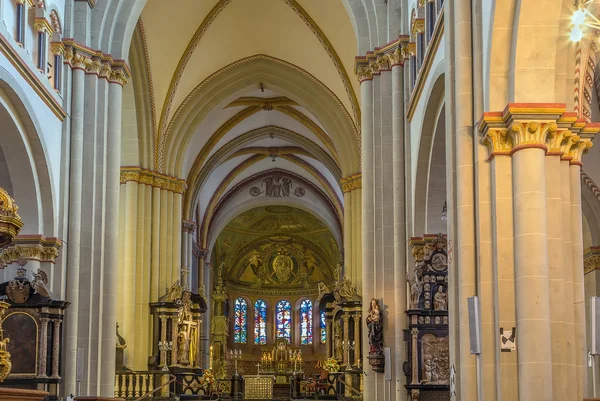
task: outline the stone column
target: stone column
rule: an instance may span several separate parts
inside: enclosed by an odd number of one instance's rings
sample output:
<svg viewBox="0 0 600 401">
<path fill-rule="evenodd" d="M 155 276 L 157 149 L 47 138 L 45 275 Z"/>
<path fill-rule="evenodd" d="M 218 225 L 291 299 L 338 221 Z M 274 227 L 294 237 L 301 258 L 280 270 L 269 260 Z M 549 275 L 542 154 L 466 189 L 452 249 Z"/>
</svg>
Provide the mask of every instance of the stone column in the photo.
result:
<svg viewBox="0 0 600 401">
<path fill-rule="evenodd" d="M 563 141 L 573 134 L 569 131 L 562 130 L 551 137 L 547 140 L 548 150 L 546 160 L 546 198 L 548 242 L 548 267 L 550 302 L 550 316 L 552 351 L 552 368 L 553 378 L 552 383 L 554 399 L 558 400 L 571 399 L 568 395 L 567 356 L 566 344 L 571 333 L 566 331 L 565 279 L 563 245 L 562 186 L 568 184 L 561 181 L 561 158 L 564 154 Z"/>
<path fill-rule="evenodd" d="M 43 316 L 40 320 L 41 324 L 40 331 L 39 359 L 38 368 L 38 376 L 43 378 L 47 377 L 46 370 L 47 372 L 47 357 L 48 345 L 47 341 L 48 337 L 48 324 L 50 319 Z"/>
<path fill-rule="evenodd" d="M 360 359 L 361 350 L 360 345 L 360 341 L 361 337 L 360 333 L 361 327 L 361 314 L 356 312 L 353 316 L 354 328 L 354 339 L 355 343 L 354 358 L 353 364 L 359 368 L 361 362 Z"/>
<path fill-rule="evenodd" d="M 343 237 L 344 245 L 343 243 L 344 267 L 344 276 L 350 278 L 354 284 L 356 283 L 355 276 L 355 267 L 352 262 L 352 253 L 353 249 L 352 236 L 352 200 L 351 191 L 349 188 L 344 190 L 344 210 L 343 233 Z"/>
<path fill-rule="evenodd" d="M 571 223 L 571 249 L 573 280 L 573 300 L 574 304 L 575 364 L 577 371 L 577 399 L 582 399 L 589 395 L 587 384 L 588 375 L 587 368 L 587 351 L 584 276 L 583 253 L 582 215 L 581 202 L 581 161 L 583 153 L 592 146 L 591 140 L 599 129 L 589 123 L 579 134 L 578 138 L 574 138 L 569 155 L 571 159 L 569 171 L 570 175 Z"/>
<path fill-rule="evenodd" d="M 204 249 L 201 249 L 200 252 L 198 263 L 198 276 L 197 276 L 199 292 L 203 290 L 206 291 L 205 281 L 206 267 L 206 258 L 208 254 L 208 250 Z"/>
<path fill-rule="evenodd" d="M 359 71 L 359 79 L 361 79 L 361 104 L 362 116 L 361 123 L 362 145 L 362 225 L 362 298 L 366 304 L 374 295 L 374 283 L 373 279 L 374 271 L 374 194 L 373 190 L 374 180 L 373 159 L 374 155 L 373 142 L 373 85 L 371 71 L 366 67 L 362 74 Z M 364 378 L 364 399 L 375 399 L 375 381 L 373 375 L 369 375 Z M 363 366 L 368 366 L 369 344 L 367 331 L 363 329 L 362 338 L 362 348 Z"/>
<path fill-rule="evenodd" d="M 181 261 L 182 239 L 181 220 L 182 222 L 182 194 L 176 191 L 173 195 L 173 211 L 172 218 L 173 222 L 172 255 L 172 281 L 174 282 L 181 277 Z M 191 266 L 185 266 L 189 269 Z M 188 284 L 185 285 L 189 288 Z"/>
<path fill-rule="evenodd" d="M 415 352 L 418 348 L 418 338 L 419 330 L 414 327 L 411 331 L 411 349 L 413 350 L 412 355 L 412 364 L 411 362 L 412 370 L 412 384 L 419 384 L 418 378 L 419 376 L 418 372 L 419 368 L 419 363 L 418 356 Z"/>
<path fill-rule="evenodd" d="M 168 318 L 164 316 L 161 316 L 160 319 L 161 324 L 160 331 L 161 342 L 162 344 L 166 344 L 167 340 L 167 320 Z M 167 360 L 167 352 L 164 347 L 163 348 L 160 352 L 159 365 L 162 366 L 168 363 Z"/>
<path fill-rule="evenodd" d="M 159 187 L 152 187 L 152 219 L 151 228 L 152 232 L 151 239 L 151 278 L 151 302 L 157 302 L 165 288 L 165 287 L 161 285 L 165 283 L 161 280 L 160 243 L 161 235 L 161 191 Z"/>
<path fill-rule="evenodd" d="M 512 160 L 510 153 L 510 142 L 507 138 L 507 131 L 502 122 L 499 128 L 495 128 L 485 118 L 479 126 L 483 136 L 482 141 L 488 146 L 490 155 L 491 201 L 491 217 L 493 252 L 493 304 L 495 305 L 493 351 L 497 361 L 503 360 L 497 367 L 497 379 L 495 391 L 497 399 L 518 399 L 518 384 L 517 353 L 500 353 L 500 343 L 497 339 L 501 329 L 510 330 L 516 325 L 514 261 L 513 205 Z"/>
<path fill-rule="evenodd" d="M 76 352 L 78 340 L 79 280 L 81 235 L 82 187 L 83 151 L 85 66 L 91 61 L 76 53 L 68 60 L 72 68 L 71 121 L 70 154 L 69 197 L 69 210 L 67 246 L 67 298 L 70 304 L 66 327 L 66 336 L 65 341 L 66 347 L 65 370 L 65 394 L 77 393 L 76 372 Z"/>
<path fill-rule="evenodd" d="M 573 283 L 574 274 L 573 269 L 571 234 L 571 211 L 570 158 L 569 154 L 572 138 L 567 141 L 564 155 L 561 159 L 561 199 L 562 201 L 561 214 L 563 262 L 564 286 L 565 324 L 565 330 L 569 337 L 566 346 L 566 363 L 567 393 L 568 399 L 576 399 L 577 395 L 577 372 L 575 356 L 575 341 L 572 339 L 575 332 L 574 320 L 575 308 L 574 302 Z"/>
<path fill-rule="evenodd" d="M 159 266 L 160 271 L 159 280 L 159 291 L 163 291 L 166 288 L 170 288 L 173 284 L 170 280 L 170 272 L 168 267 L 171 255 L 169 255 L 167 250 L 168 232 L 168 218 L 169 214 L 168 201 L 168 191 L 165 189 L 161 189 L 160 194 L 160 204 L 159 219 L 160 223 L 159 240 L 159 253 L 160 251 Z"/>
<path fill-rule="evenodd" d="M 447 173 L 448 215 L 448 241 L 453 244 L 453 260 L 449 268 L 448 282 L 449 316 L 450 364 L 456 364 L 457 378 L 457 389 L 456 398 L 465 401 L 472 401 L 478 399 L 478 372 L 476 364 L 476 357 L 470 354 L 469 341 L 469 318 L 467 312 L 467 298 L 477 294 L 476 282 L 475 215 L 474 154 L 473 127 L 474 122 L 473 109 L 473 91 L 471 2 L 467 0 L 457 0 L 444 2 L 445 12 L 444 20 L 451 66 L 448 77 L 452 84 L 446 86 L 446 106 L 452 105 L 449 110 L 451 124 L 447 125 L 447 139 L 446 160 L 450 167 Z"/>
<path fill-rule="evenodd" d="M 123 243 L 121 248 L 123 262 L 120 267 L 120 274 L 122 277 L 119 284 L 121 288 L 118 295 L 119 305 L 119 322 L 122 323 L 122 334 L 125 338 L 133 340 L 130 343 L 128 348 L 124 350 L 124 364 L 130 368 L 135 369 L 133 362 L 139 344 L 136 340 L 138 331 L 147 330 L 147 327 L 140 327 L 138 319 L 141 316 L 136 316 L 136 294 L 139 290 L 141 283 L 137 280 L 136 273 L 137 243 L 137 238 L 138 228 L 137 224 L 138 210 L 138 182 L 130 181 L 122 185 L 121 199 L 123 199 L 121 211 L 124 215 L 122 220 L 124 224 L 119 241 Z"/>
<path fill-rule="evenodd" d="M 345 344 L 348 348 L 350 340 L 349 333 L 349 323 L 350 315 L 345 311 L 344 311 L 342 316 L 343 322 L 343 344 Z M 348 350 L 344 349 L 343 352 L 342 359 L 342 363 L 343 365 L 347 365 L 350 363 Z"/>
<path fill-rule="evenodd" d="M 60 332 L 61 334 L 60 328 L 62 321 L 59 319 L 53 319 L 53 346 L 52 365 L 52 369 L 51 378 L 59 378 L 59 369 L 60 359 L 61 343 Z"/>
<path fill-rule="evenodd" d="M 513 142 L 513 189 L 515 253 L 515 277 L 518 337 L 519 345 L 518 355 L 519 375 L 519 400 L 543 401 L 553 399 L 552 387 L 547 384 L 548 377 L 552 377 L 550 325 L 548 266 L 548 257 L 545 166 L 546 138 L 548 134 L 556 131 L 556 122 L 525 121 L 514 122 L 510 129 L 511 138 Z"/>
<path fill-rule="evenodd" d="M 100 371 L 99 396 L 112 397 L 114 393 L 116 328 L 116 322 L 118 259 L 119 242 L 118 237 L 121 146 L 122 87 L 126 82 L 126 77 L 122 71 L 118 70 L 112 73 L 109 87 L 108 110 L 108 125 L 106 155 L 106 205 L 105 214 L 106 218 L 105 237 L 105 261 L 103 274 L 102 303 L 102 323 L 101 342 L 102 352 L 99 365 Z"/>
<path fill-rule="evenodd" d="M 178 316 L 173 316 L 170 318 L 171 322 L 171 333 L 172 347 L 170 365 L 177 365 L 178 361 L 177 362 L 178 348 Z"/>
<path fill-rule="evenodd" d="M 402 366 L 407 357 L 404 339 L 404 330 L 407 326 L 406 312 L 406 237 L 405 198 L 404 117 L 404 83 L 403 58 L 399 48 L 391 57 L 392 65 L 392 125 L 393 147 L 393 210 L 394 232 L 394 260 L 395 314 L 394 318 L 395 330 L 394 340 L 395 354 L 395 377 L 397 389 L 395 401 L 403 401 L 406 397 L 403 391 L 399 388 L 404 380 Z"/>
<path fill-rule="evenodd" d="M 333 327 L 332 320 L 331 316 L 326 316 L 326 333 L 327 337 L 326 346 L 326 354 L 327 358 L 328 358 L 332 357 L 333 353 L 332 352 L 332 347 L 334 339 L 333 332 Z"/>
</svg>

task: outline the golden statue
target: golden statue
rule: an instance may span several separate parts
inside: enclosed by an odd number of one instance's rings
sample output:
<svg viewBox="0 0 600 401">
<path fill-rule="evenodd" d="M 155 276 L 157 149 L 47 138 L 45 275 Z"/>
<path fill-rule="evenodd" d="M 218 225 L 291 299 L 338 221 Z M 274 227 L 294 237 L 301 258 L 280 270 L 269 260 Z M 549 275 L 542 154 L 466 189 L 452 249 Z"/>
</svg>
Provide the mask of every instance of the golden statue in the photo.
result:
<svg viewBox="0 0 600 401">
<path fill-rule="evenodd" d="M 10 373 L 12 366 L 10 359 L 10 354 L 7 350 L 7 345 L 11 339 L 6 338 L 5 340 L 3 333 L 2 324 L 4 319 L 4 315 L 10 304 L 0 301 L 0 383 L 3 382 Z"/>
</svg>

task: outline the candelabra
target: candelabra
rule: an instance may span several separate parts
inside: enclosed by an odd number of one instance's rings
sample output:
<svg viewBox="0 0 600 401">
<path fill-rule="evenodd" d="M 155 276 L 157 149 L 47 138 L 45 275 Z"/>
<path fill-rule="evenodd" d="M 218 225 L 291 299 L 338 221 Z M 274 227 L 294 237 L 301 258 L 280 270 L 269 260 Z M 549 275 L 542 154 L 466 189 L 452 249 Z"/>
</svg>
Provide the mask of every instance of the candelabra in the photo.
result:
<svg viewBox="0 0 600 401">
<path fill-rule="evenodd" d="M 230 359 L 232 359 L 234 360 L 235 368 L 235 374 L 237 377 L 238 373 L 238 365 L 237 363 L 240 358 L 241 360 L 242 354 L 241 350 L 237 349 L 239 350 L 230 350 Z"/>
<path fill-rule="evenodd" d="M 261 359 L 260 365 L 263 369 L 262 370 L 267 372 L 271 372 L 273 370 L 272 365 L 272 358 L 271 354 L 267 352 L 263 352 Z"/>
<path fill-rule="evenodd" d="M 173 345 L 172 341 L 160 341 L 158 342 L 158 346 L 160 353 L 164 352 L 164 365 L 161 371 L 168 372 L 169 370 L 167 362 L 167 352 L 168 352 L 172 351 Z"/>
<path fill-rule="evenodd" d="M 347 359 L 346 370 L 352 370 L 352 366 L 350 358 L 350 351 L 354 350 L 355 348 L 355 341 L 342 341 L 342 346 L 343 350 L 347 353 Z"/>
<path fill-rule="evenodd" d="M 291 355 L 291 361 L 293 361 L 294 365 L 294 373 L 298 372 L 297 371 L 298 364 L 299 362 L 301 367 L 302 361 L 301 350 L 298 349 L 298 350 L 292 352 Z"/>
</svg>

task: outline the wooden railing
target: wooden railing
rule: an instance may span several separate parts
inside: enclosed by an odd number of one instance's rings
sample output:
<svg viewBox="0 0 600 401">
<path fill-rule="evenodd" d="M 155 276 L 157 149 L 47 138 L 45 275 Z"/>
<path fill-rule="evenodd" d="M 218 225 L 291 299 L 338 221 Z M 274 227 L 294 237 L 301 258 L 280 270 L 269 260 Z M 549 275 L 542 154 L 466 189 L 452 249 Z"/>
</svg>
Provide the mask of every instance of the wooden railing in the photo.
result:
<svg viewBox="0 0 600 401">
<path fill-rule="evenodd" d="M 115 376 L 115 387 L 114 394 L 116 398 L 134 399 L 143 395 L 151 392 L 162 384 L 163 376 L 168 380 L 169 378 L 169 373 L 161 371 L 130 371 L 128 372 L 117 372 Z M 163 394 L 152 394 L 147 398 L 151 399 L 155 397 L 163 396 Z M 168 396 L 168 387 L 166 390 Z"/>
</svg>

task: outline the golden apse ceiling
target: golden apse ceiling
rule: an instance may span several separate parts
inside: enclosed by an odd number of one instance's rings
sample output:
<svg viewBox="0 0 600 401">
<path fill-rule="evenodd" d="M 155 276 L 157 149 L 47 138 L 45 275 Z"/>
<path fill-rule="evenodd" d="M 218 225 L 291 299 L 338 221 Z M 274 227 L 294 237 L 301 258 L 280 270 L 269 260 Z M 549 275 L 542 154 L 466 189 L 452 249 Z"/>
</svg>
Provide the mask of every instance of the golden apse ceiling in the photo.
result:
<svg viewBox="0 0 600 401">
<path fill-rule="evenodd" d="M 297 208 L 281 205 L 270 205 L 252 209 L 237 216 L 226 226 L 217 239 L 214 251 L 217 266 L 223 264 L 223 274 L 228 284 L 241 288 L 247 288 L 250 292 L 267 293 L 275 291 L 281 293 L 292 290 L 315 291 L 318 282 L 330 283 L 335 280 L 335 272 L 340 259 L 339 248 L 329 228 L 317 218 L 308 212 Z"/>
</svg>

